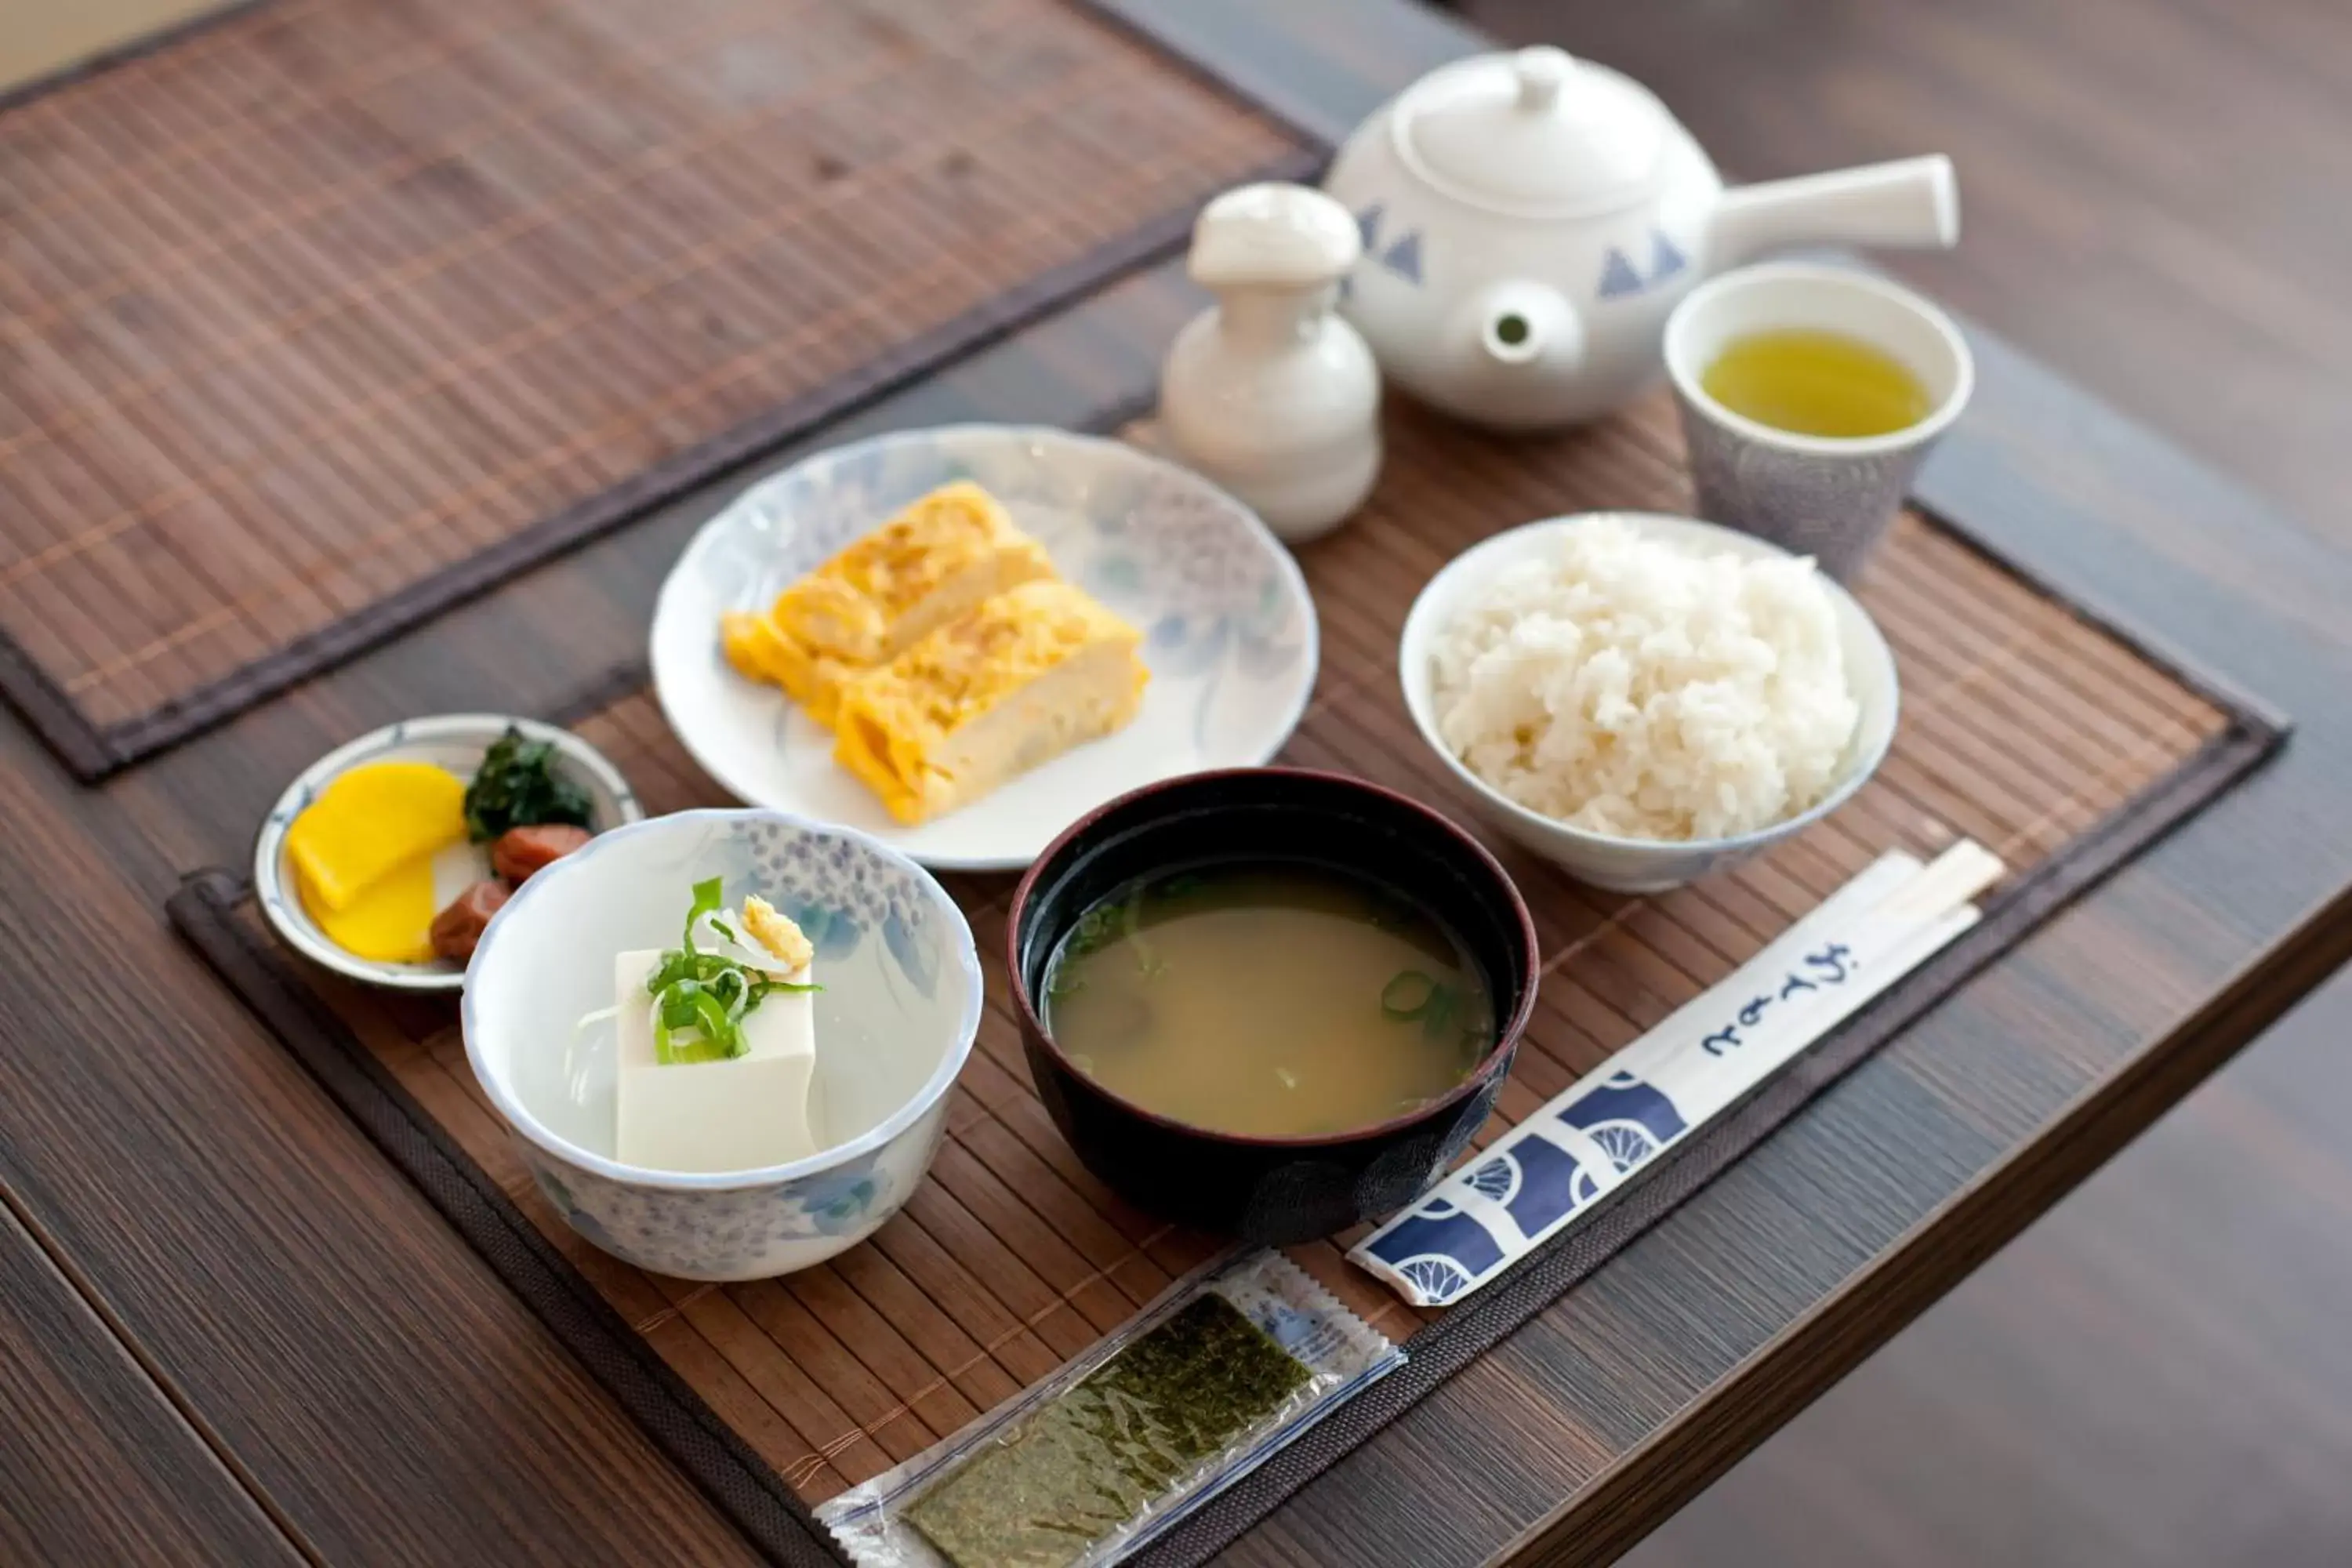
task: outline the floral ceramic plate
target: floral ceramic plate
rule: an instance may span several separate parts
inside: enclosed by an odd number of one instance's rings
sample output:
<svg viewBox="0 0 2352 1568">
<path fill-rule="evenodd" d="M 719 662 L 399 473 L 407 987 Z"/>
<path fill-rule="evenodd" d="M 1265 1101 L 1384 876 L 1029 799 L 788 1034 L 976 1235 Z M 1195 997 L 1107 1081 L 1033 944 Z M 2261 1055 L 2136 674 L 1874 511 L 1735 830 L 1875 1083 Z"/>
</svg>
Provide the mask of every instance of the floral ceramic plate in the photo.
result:
<svg viewBox="0 0 2352 1568">
<path fill-rule="evenodd" d="M 269 923 L 289 944 L 319 964 L 366 984 L 404 990 L 456 992 L 463 985 L 464 969 L 445 960 L 411 963 L 362 958 L 337 945 L 320 929 L 300 901 L 285 841 L 289 826 L 332 779 L 363 763 L 391 761 L 430 763 L 469 781 L 489 748 L 512 726 L 532 740 L 549 740 L 556 747 L 556 769 L 588 792 L 597 833 L 641 819 L 644 812 L 625 780 L 601 752 L 568 731 L 530 720 L 493 714 L 449 714 L 402 721 L 368 733 L 321 757 L 292 781 L 268 815 L 257 837 L 253 876 L 257 898 Z M 436 908 L 441 908 L 465 888 L 490 873 L 486 847 L 457 844 L 435 858 Z"/>
<path fill-rule="evenodd" d="M 706 772 L 745 801 L 861 829 L 934 869 L 1009 870 L 1025 868 L 1068 823 L 1122 793 L 1179 773 L 1268 762 L 1297 727 L 1317 675 L 1318 635 L 1313 604 L 1295 561 L 1250 510 L 1195 474 L 1120 443 L 1041 427 L 959 426 L 883 436 L 819 454 L 752 487 L 696 534 L 663 587 L 653 621 L 650 658 L 657 694 L 672 727 Z M 782 588 L 929 489 L 961 478 L 982 484 L 1051 554 L 1058 570 L 1141 628 L 1152 678 L 1139 717 L 1119 734 L 1080 747 L 960 810 L 914 828 L 896 825 L 866 788 L 832 762 L 832 734 L 775 689 L 743 679 L 725 662 L 718 632 L 722 611 L 764 607 Z"/>
</svg>

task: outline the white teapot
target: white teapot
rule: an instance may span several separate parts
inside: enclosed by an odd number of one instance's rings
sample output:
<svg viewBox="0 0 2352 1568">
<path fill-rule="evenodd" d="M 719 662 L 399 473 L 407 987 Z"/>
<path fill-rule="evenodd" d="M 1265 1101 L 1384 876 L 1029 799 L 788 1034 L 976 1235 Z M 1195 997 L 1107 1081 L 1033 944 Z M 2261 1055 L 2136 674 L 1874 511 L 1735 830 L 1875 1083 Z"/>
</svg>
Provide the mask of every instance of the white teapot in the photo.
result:
<svg viewBox="0 0 2352 1568">
<path fill-rule="evenodd" d="M 1624 404 L 1660 374 L 1664 322 L 1675 304 L 1697 280 L 1772 248 L 1829 244 L 1948 247 L 1958 237 L 1958 192 L 1949 159 L 1928 156 L 1726 190 L 1710 159 L 1653 93 L 1623 74 L 1544 45 L 1458 60 L 1426 75 L 1373 114 L 1347 140 L 1324 184 L 1358 218 L 1364 251 L 1348 281 L 1340 310 L 1363 333 L 1389 380 L 1447 412 L 1494 426 L 1537 429 L 1590 419 Z"/>
</svg>

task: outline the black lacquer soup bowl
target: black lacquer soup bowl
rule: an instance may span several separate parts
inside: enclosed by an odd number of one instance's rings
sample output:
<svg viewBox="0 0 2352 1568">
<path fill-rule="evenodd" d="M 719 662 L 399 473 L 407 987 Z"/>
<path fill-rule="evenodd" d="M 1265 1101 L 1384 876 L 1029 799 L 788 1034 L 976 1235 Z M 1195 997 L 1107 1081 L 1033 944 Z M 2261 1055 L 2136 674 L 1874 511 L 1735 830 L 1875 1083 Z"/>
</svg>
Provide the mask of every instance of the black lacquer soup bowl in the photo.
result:
<svg viewBox="0 0 2352 1568">
<path fill-rule="evenodd" d="M 1281 1244 L 1328 1235 L 1403 1206 L 1456 1159 L 1489 1114 L 1535 1001 L 1539 962 L 1531 919 L 1509 877 L 1476 840 L 1443 816 L 1409 798 L 1354 778 L 1315 772 L 1265 768 L 1195 773 L 1133 792 L 1082 818 L 1045 851 L 1015 892 L 1008 921 L 1008 963 L 1029 1065 L 1040 1097 L 1085 1165 L 1131 1204 L 1161 1217 L 1262 1243 Z M 1456 1088 L 1391 1120 L 1347 1131 L 1293 1137 L 1244 1136 L 1176 1121 L 1113 1093 L 1080 1072 L 1048 1034 L 1040 1003 L 1056 946 L 1090 906 L 1136 879 L 1201 865 L 1315 865 L 1374 881 L 1420 907 L 1451 932 L 1485 979 L 1498 1032 L 1491 1047 Z"/>
</svg>

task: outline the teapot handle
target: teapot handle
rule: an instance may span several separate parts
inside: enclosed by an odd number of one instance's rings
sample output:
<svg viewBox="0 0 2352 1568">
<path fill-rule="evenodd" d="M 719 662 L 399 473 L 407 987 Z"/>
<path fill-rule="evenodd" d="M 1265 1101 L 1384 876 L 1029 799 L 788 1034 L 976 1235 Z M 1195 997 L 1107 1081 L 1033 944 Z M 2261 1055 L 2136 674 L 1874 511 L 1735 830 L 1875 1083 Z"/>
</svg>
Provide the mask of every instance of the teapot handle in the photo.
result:
<svg viewBox="0 0 2352 1568">
<path fill-rule="evenodd" d="M 1744 186 L 1726 191 L 1715 211 L 1708 229 L 1708 264 L 1711 270 L 1732 266 L 1769 250 L 1826 245 L 1947 249 L 1958 241 L 1958 203 L 1956 175 L 1948 156 L 1935 154 Z"/>
</svg>

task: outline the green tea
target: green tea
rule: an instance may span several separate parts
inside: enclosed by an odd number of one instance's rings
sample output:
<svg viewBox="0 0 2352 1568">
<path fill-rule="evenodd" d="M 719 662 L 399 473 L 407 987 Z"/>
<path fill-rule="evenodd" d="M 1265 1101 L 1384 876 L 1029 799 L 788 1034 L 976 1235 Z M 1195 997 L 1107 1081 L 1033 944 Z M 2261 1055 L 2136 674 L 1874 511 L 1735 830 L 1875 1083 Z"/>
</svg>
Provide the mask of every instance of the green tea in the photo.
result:
<svg viewBox="0 0 2352 1568">
<path fill-rule="evenodd" d="M 1078 1070 L 1132 1103 L 1194 1127 L 1249 1136 L 1309 1136 L 1378 1125 L 1454 1089 L 1490 1050 L 1496 1035 L 1481 972 L 1434 919 L 1377 884 L 1307 864 L 1216 865 L 1129 882 L 1090 908 L 1064 942 L 1047 973 L 1046 1026 Z"/>
<path fill-rule="evenodd" d="M 1859 438 L 1890 434 L 1922 421 L 1932 409 L 1932 398 L 1919 378 L 1891 354 L 1857 338 L 1822 329 L 1774 329 L 1735 338 L 1700 377 L 1706 393 L 1729 410 L 1756 422 L 1795 434 L 1832 438 Z"/>
</svg>

